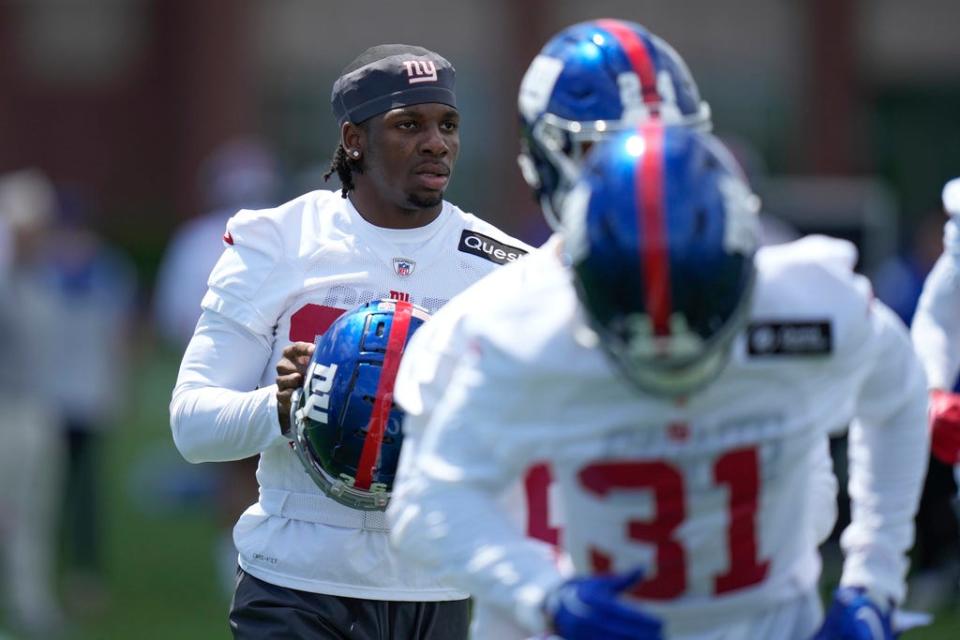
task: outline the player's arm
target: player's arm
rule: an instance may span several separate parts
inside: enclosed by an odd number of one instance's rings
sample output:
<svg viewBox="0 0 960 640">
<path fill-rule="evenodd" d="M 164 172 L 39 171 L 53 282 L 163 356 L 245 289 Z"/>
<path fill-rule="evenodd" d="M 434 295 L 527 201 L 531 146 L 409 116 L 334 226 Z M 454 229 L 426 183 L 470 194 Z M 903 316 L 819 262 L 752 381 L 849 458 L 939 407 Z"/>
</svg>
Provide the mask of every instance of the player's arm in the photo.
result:
<svg viewBox="0 0 960 640">
<path fill-rule="evenodd" d="M 849 444 L 851 523 L 840 538 L 846 557 L 840 586 L 864 587 L 876 598 L 896 603 L 902 602 L 905 594 L 905 577 L 908 567 L 907 553 L 914 540 L 914 518 L 926 469 L 929 441 L 926 425 L 926 379 L 903 324 L 889 308 L 875 300 L 868 315 L 869 332 L 865 343 L 871 352 L 863 361 L 868 370 L 858 398 L 857 416 L 850 429 Z"/>
<path fill-rule="evenodd" d="M 433 412 L 421 411 L 408 416 L 397 478 L 387 516 L 391 523 L 391 541 L 411 561 L 417 562 L 451 585 L 462 589 L 511 617 L 530 633 L 539 634 L 551 630 L 571 640 L 601 637 L 611 640 L 659 640 L 662 630 L 660 621 L 620 602 L 619 595 L 640 579 L 641 571 L 625 575 L 585 576 L 566 580 L 559 570 L 549 546 L 522 535 L 503 509 L 498 497 L 509 483 L 515 482 L 532 455 L 536 455 L 536 442 L 523 442 L 522 433 L 534 410 L 526 400 L 535 396 L 522 379 L 512 375 L 516 364 L 485 347 L 483 358 L 473 349 L 458 361 L 445 393 Z M 416 367 L 416 349 L 406 369 Z"/>
<path fill-rule="evenodd" d="M 945 230 L 945 248 L 925 282 L 914 318 L 911 331 L 914 345 L 927 374 L 929 384 L 932 389 L 951 390 L 960 368 L 960 236 L 960 226 L 955 219 L 950 219 Z"/>
<path fill-rule="evenodd" d="M 250 332 L 217 312 L 206 310 L 201 317 L 194 335 L 185 352 L 170 406 L 170 416 L 174 442 L 184 458 L 193 463 L 243 459 L 261 452 L 282 437 L 278 420 L 275 385 L 257 389 L 257 383 L 270 357 L 270 350 Z"/>
<path fill-rule="evenodd" d="M 220 461 L 242 459 L 261 452 L 282 438 L 277 411 L 276 384 L 257 389 L 271 356 L 274 326 L 286 303 L 286 294 L 295 278 L 294 270 L 284 259 L 283 241 L 275 224 L 269 217 L 253 212 L 242 212 L 228 222 L 227 247 L 210 276 L 208 291 L 202 302 L 203 313 L 186 351 L 170 405 L 171 425 L 175 442 L 182 455 L 191 462 Z"/>
<path fill-rule="evenodd" d="M 497 376 L 479 366 L 472 354 L 461 358 L 443 397 L 433 412 L 409 414 L 404 426 L 405 436 L 396 482 L 387 515 L 391 523 L 391 540 L 400 553 L 410 560 L 417 562 L 451 585 L 471 593 L 518 619 L 532 634 L 546 631 L 546 622 L 540 608 L 545 595 L 564 580 L 546 548 L 522 535 L 503 511 L 496 498 L 521 471 L 507 454 L 511 444 L 497 440 L 510 429 L 491 429 L 491 425 L 501 425 L 510 420 L 508 402 L 498 392 Z M 409 351 L 404 359 L 407 370 L 416 363 Z M 484 356 L 484 365 L 490 365 L 492 358 Z M 419 335 L 410 342 L 414 348 Z"/>
</svg>

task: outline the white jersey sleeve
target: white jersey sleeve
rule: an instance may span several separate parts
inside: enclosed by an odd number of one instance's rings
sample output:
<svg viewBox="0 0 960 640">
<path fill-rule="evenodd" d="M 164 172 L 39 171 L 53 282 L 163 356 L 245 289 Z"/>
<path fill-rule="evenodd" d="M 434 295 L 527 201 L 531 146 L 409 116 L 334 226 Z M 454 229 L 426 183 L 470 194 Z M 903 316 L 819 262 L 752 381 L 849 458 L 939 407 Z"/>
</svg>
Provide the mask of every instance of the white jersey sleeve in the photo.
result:
<svg viewBox="0 0 960 640">
<path fill-rule="evenodd" d="M 914 347 L 924 366 L 930 387 L 947 390 L 953 387 L 960 369 L 960 225 L 955 217 L 951 217 L 945 225 L 944 240 L 944 252 L 938 259 L 926 280 L 916 310 L 911 330 Z"/>
<path fill-rule="evenodd" d="M 208 290 L 201 305 L 203 309 L 217 312 L 245 328 L 269 349 L 273 340 L 273 333 L 278 318 L 286 307 L 291 290 L 297 286 L 298 268 L 286 256 L 298 254 L 286 245 L 288 236 L 280 226 L 286 218 L 282 216 L 271 216 L 264 211 L 251 211 L 243 210 L 229 220 L 224 238 L 228 246 L 213 269 L 208 282 Z"/>
<path fill-rule="evenodd" d="M 473 312 L 483 308 L 510 286 L 520 286 L 528 278 L 537 276 L 538 267 L 545 260 L 555 260 L 558 251 L 559 237 L 554 236 L 543 246 L 515 263 L 488 275 L 455 297 L 427 322 L 412 339 L 405 352 L 395 387 L 395 399 L 407 411 L 404 428 L 406 438 L 405 449 L 416 447 L 410 443 L 422 434 L 441 400 L 461 356 L 465 353 L 468 338 L 464 325 Z M 548 468 L 543 466 L 528 470 L 524 480 L 515 482 L 501 495 L 496 497 L 496 505 L 507 517 L 516 530 L 525 531 L 529 538 L 559 536 L 557 504 L 550 504 L 551 487 Z M 529 633 L 517 625 L 513 616 L 502 612 L 484 600 L 474 602 L 470 637 L 480 639 L 497 637 L 507 639 L 527 638 Z M 545 541 L 539 541 L 538 555 L 547 555 L 562 567 L 567 560 L 561 551 Z"/>
<path fill-rule="evenodd" d="M 846 559 L 841 584 L 866 587 L 899 603 L 905 595 L 905 578 L 909 563 L 906 555 L 913 543 L 914 520 L 926 467 L 929 444 L 926 428 L 926 378 L 910 342 L 910 336 L 900 319 L 883 303 L 874 299 L 867 280 L 852 271 L 857 258 L 855 248 L 848 242 L 822 236 L 809 236 L 799 241 L 762 252 L 758 259 L 765 267 L 789 270 L 792 282 L 801 283 L 817 295 L 832 299 L 829 306 L 838 327 L 836 369 L 848 370 L 861 377 L 849 432 L 849 473 L 848 492 L 851 498 L 851 523 L 840 538 Z M 819 273 L 817 279 L 805 280 L 803 274 Z M 824 304 L 805 301 L 807 308 L 816 308 Z"/>
<path fill-rule="evenodd" d="M 926 379 L 912 349 L 907 332 L 899 318 L 882 303 L 874 302 L 870 314 L 871 341 L 876 343 L 868 377 L 862 386 L 857 401 L 856 418 L 850 426 L 848 450 L 850 473 L 848 488 L 851 499 L 851 522 L 840 538 L 846 559 L 840 584 L 864 586 L 899 603 L 905 596 L 904 582 L 909 564 L 906 555 L 913 543 L 914 519 L 924 478 L 929 450 L 929 440 L 926 428 Z"/>
<path fill-rule="evenodd" d="M 443 401 L 424 429 L 406 434 L 397 475 L 398 481 L 387 512 L 393 544 L 407 557 L 417 561 L 450 585 L 479 596 L 502 611 L 509 612 L 533 634 L 545 631 L 545 622 L 539 608 L 546 593 L 564 579 L 546 544 L 523 536 L 496 500 L 523 472 L 523 467 L 499 456 L 510 449 L 490 439 L 496 435 L 467 416 L 508 415 L 515 402 L 489 390 L 502 389 L 502 379 L 488 386 L 489 377 L 500 377 L 491 365 L 491 354 L 485 352 L 483 369 L 474 364 L 476 354 L 469 352 L 459 359 Z"/>
<path fill-rule="evenodd" d="M 271 353 L 256 336 L 221 314 L 208 310 L 203 312 L 194 335 L 185 352 L 170 406 L 171 426 L 175 444 L 185 459 L 193 463 L 236 460 L 256 455 L 282 439 L 277 413 L 276 384 L 253 390 Z"/>
</svg>

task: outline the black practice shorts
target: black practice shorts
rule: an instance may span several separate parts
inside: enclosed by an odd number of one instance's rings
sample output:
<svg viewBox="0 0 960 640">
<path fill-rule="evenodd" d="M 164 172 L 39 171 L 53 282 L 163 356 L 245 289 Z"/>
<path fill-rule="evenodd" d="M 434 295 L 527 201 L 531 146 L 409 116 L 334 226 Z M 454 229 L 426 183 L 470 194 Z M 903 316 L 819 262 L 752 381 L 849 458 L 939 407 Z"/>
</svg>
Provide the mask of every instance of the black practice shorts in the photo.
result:
<svg viewBox="0 0 960 640">
<path fill-rule="evenodd" d="M 468 638 L 470 609 L 469 600 L 426 602 L 367 600 L 306 592 L 273 585 L 239 570 L 237 584 L 229 616 L 229 623 L 234 639 L 245 640 L 460 640 Z"/>
</svg>

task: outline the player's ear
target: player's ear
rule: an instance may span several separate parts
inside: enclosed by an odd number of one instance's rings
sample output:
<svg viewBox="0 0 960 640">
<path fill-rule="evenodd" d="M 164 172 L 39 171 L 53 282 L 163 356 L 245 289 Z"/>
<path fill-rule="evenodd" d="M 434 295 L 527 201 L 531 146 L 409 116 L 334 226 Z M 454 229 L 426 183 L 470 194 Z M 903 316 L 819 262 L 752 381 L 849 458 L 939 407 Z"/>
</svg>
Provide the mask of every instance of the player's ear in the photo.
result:
<svg viewBox="0 0 960 640">
<path fill-rule="evenodd" d="M 365 149 L 366 137 L 364 127 L 347 121 L 342 124 L 340 135 L 340 142 L 345 151 L 350 155 L 354 152 L 358 152 L 358 156 L 362 156 Z"/>
</svg>

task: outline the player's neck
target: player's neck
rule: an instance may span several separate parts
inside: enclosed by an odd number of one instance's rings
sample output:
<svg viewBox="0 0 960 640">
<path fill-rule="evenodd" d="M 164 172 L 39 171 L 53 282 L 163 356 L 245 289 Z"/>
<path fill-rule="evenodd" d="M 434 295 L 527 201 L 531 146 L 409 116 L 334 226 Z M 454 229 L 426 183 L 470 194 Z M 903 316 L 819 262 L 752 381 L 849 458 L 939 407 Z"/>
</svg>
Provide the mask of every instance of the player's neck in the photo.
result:
<svg viewBox="0 0 960 640">
<path fill-rule="evenodd" d="M 378 227 L 397 229 L 411 229 L 426 226 L 435 220 L 440 215 L 443 206 L 442 202 L 432 207 L 415 209 L 404 208 L 385 201 L 371 190 L 359 190 L 355 189 L 349 193 L 349 199 L 359 214 L 369 223 Z"/>
</svg>

